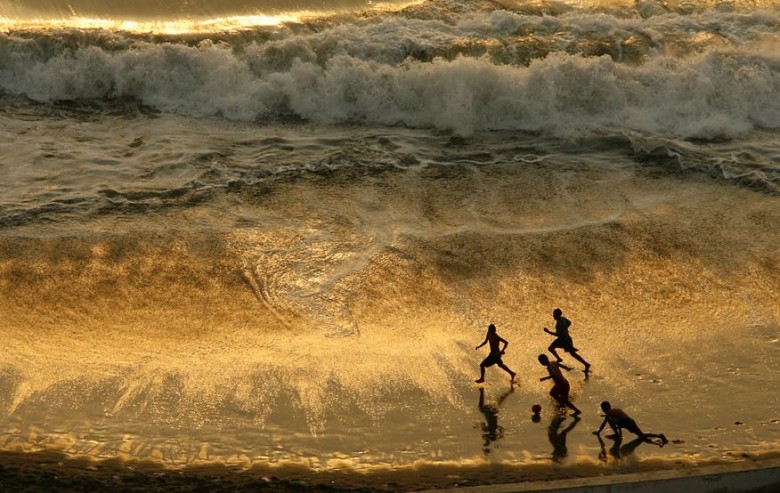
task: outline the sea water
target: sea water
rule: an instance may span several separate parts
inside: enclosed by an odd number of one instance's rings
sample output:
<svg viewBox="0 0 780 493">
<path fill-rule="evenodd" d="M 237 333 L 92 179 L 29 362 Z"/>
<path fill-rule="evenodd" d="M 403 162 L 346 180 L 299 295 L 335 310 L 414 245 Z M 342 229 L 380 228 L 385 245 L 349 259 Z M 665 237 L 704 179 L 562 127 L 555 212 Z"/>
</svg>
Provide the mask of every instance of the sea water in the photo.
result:
<svg viewBox="0 0 780 493">
<path fill-rule="evenodd" d="M 212 462 L 361 472 L 500 464 L 515 468 L 550 467 L 552 477 L 581 462 L 612 470 L 655 461 L 660 464 L 737 460 L 780 452 L 780 341 L 780 4 L 775 1 L 734 2 L 504 1 L 432 0 L 418 3 L 296 2 L 38 2 L 0 0 L 0 450 L 58 450 L 75 456 L 151 460 L 177 467 Z M 555 306 L 571 319 L 574 342 L 594 369 L 586 378 L 578 362 L 563 354 L 581 420 L 559 419 L 536 355 L 547 351 Z M 664 432 L 673 442 L 661 449 L 647 443 L 619 461 L 591 433 L 601 422 L 598 405 L 603 399 L 629 412 L 646 432 Z M 514 388 L 500 369 L 488 368 L 484 387 L 474 386 L 486 348 L 477 349 L 490 322 L 509 343 L 504 362 L 519 374 Z M 530 407 L 542 404 L 541 421 L 532 421 Z"/>
</svg>

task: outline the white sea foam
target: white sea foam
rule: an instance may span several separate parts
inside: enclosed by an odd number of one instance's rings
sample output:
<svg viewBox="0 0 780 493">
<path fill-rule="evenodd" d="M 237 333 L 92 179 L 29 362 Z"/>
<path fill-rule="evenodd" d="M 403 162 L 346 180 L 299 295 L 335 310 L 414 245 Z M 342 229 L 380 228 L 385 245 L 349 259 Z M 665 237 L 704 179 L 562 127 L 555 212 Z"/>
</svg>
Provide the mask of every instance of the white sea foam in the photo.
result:
<svg viewBox="0 0 780 493">
<path fill-rule="evenodd" d="M 342 54 L 320 63 L 302 48 L 290 49 L 293 60 L 288 69 L 272 72 L 252 69 L 267 62 L 264 48 L 255 44 L 239 55 L 226 45 L 205 42 L 196 47 L 174 44 L 141 43 L 128 50 L 113 52 L 97 46 L 84 47 L 43 61 L 6 54 L 0 78 L 1 90 L 42 102 L 131 98 L 159 110 L 197 116 L 219 116 L 235 120 L 265 120 L 287 115 L 323 123 L 364 123 L 445 129 L 466 135 L 478 130 L 520 130 L 549 132 L 554 135 L 570 135 L 616 128 L 689 137 L 736 136 L 757 128 L 777 129 L 780 125 L 780 45 L 765 45 L 760 48 L 717 48 L 684 57 L 656 56 L 639 65 L 620 64 L 608 56 L 590 57 L 555 52 L 526 66 L 495 64 L 486 54 L 479 58 L 460 56 L 450 61 L 439 57 L 431 62 L 409 61 L 393 65 Z"/>
<path fill-rule="evenodd" d="M 437 1 L 404 11 L 361 17 L 339 17 L 247 33 L 214 35 L 211 39 L 142 36 L 103 31 L 49 31 L 10 33 L 0 36 L 0 92 L 43 102 L 132 99 L 157 110 L 191 116 L 217 116 L 236 121 L 268 121 L 290 117 L 331 124 L 395 125 L 446 130 L 465 136 L 481 130 L 517 130 L 543 132 L 555 136 L 576 136 L 619 129 L 684 137 L 735 137 L 757 129 L 776 129 L 780 124 L 780 20 L 777 4 L 763 3 L 764 10 L 726 9 L 699 3 L 695 13 L 650 2 L 601 8 L 598 4 L 564 7 L 559 15 L 545 15 L 548 4 L 518 4 L 507 10 L 493 6 L 490 10 L 476 2 Z M 543 12 L 530 15 L 525 11 L 544 7 Z"/>
</svg>

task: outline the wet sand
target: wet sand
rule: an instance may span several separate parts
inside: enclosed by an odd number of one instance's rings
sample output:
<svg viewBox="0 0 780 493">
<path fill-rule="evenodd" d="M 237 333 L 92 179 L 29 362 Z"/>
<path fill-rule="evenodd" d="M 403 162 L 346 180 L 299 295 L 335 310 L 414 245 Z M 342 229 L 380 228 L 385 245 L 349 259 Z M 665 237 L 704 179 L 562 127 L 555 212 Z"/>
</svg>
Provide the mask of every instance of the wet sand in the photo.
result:
<svg viewBox="0 0 780 493">
<path fill-rule="evenodd" d="M 234 467 L 221 464 L 204 464 L 173 469 L 154 462 L 124 461 L 116 459 L 97 461 L 86 458 L 69 457 L 63 453 L 47 451 L 34 453 L 0 452 L 0 485 L 4 491 L 44 492 L 109 491 L 179 492 L 200 491 L 278 491 L 282 492 L 345 491 L 379 492 L 384 491 L 410 491 L 478 487 L 475 491 L 533 491 L 554 488 L 613 487 L 620 484 L 643 483 L 645 487 L 663 487 L 663 483 L 676 478 L 688 478 L 708 475 L 719 478 L 742 471 L 754 471 L 753 475 L 739 480 L 741 491 L 776 491 L 780 454 L 776 453 L 745 458 L 736 462 L 713 462 L 695 465 L 651 460 L 633 464 L 630 468 L 589 463 L 560 467 L 546 463 L 520 467 L 502 464 L 463 467 L 453 464 L 379 470 L 366 473 L 342 470 L 314 472 L 308 468 L 291 466 L 277 467 L 256 465 L 250 468 Z M 715 479 L 701 479 L 706 484 L 719 485 Z M 751 490 L 750 477 L 757 482 Z"/>
</svg>

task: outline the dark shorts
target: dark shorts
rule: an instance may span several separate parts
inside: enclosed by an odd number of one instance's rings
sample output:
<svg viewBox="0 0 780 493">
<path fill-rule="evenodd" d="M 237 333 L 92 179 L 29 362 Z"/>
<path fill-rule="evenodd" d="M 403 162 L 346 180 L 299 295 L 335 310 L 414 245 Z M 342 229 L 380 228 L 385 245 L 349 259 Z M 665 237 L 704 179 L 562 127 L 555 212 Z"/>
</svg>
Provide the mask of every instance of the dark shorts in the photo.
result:
<svg viewBox="0 0 780 493">
<path fill-rule="evenodd" d="M 503 362 L 500 354 L 497 354 L 491 353 L 482 361 L 481 366 L 488 367 L 492 366 L 496 364 L 503 364 Z"/>
<path fill-rule="evenodd" d="M 567 352 L 571 353 L 579 351 L 573 346 L 573 342 L 571 338 L 558 338 L 551 344 L 550 348 L 558 348 L 562 349 Z"/>
<path fill-rule="evenodd" d="M 568 382 L 564 382 L 562 383 L 555 383 L 553 387 L 550 392 L 551 397 L 552 396 L 561 403 L 568 401 L 569 399 L 570 386 Z"/>
<path fill-rule="evenodd" d="M 638 426 L 633 419 L 627 418 L 629 419 L 622 419 L 618 420 L 616 424 L 619 428 L 627 430 L 632 433 L 637 435 L 641 435 L 641 433 Z"/>
</svg>

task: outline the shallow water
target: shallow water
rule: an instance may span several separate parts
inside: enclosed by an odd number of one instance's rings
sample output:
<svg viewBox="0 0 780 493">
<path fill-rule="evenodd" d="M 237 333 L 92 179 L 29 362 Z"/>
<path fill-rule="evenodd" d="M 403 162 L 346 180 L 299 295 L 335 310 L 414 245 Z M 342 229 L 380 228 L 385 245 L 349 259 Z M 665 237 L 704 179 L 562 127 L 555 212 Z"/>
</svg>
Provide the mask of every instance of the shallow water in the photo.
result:
<svg viewBox="0 0 780 493">
<path fill-rule="evenodd" d="M 55 450 L 98 458 L 150 459 L 170 465 L 205 463 L 303 465 L 313 471 L 481 465 L 549 466 L 554 475 L 583 462 L 626 471 L 649 461 L 695 463 L 776 453 L 780 447 L 777 407 L 780 232 L 778 117 L 777 6 L 719 8 L 698 4 L 652 16 L 622 5 L 565 5 L 542 16 L 529 3 L 505 9 L 468 2 L 427 2 L 416 7 L 219 34 L 181 36 L 76 29 L 7 31 L 0 46 L 0 314 L 0 449 Z M 577 364 L 570 376 L 574 401 L 584 412 L 581 421 L 557 420 L 537 357 L 552 340 L 543 330 L 557 305 L 573 322 L 573 340 L 595 369 L 587 380 Z M 599 426 L 598 404 L 605 399 L 629 412 L 646 431 L 664 432 L 673 442 L 661 449 L 646 443 L 619 461 L 590 433 Z M 513 390 L 498 369 L 489 369 L 482 404 L 475 380 L 484 351 L 475 351 L 489 322 L 511 343 L 504 361 L 520 375 Z M 629 60 L 616 52 L 590 52 L 606 22 L 615 36 L 641 31 L 656 40 Z M 536 32 L 539 60 L 527 61 L 530 52 L 484 51 L 485 42 Z M 704 32 L 728 32 L 729 48 L 711 40 L 695 48 L 690 42 Z M 529 416 L 534 402 L 544 408 L 539 424 Z M 571 426 L 563 449 L 557 434 Z M 409 43 L 398 52 L 400 32 Z"/>
</svg>

